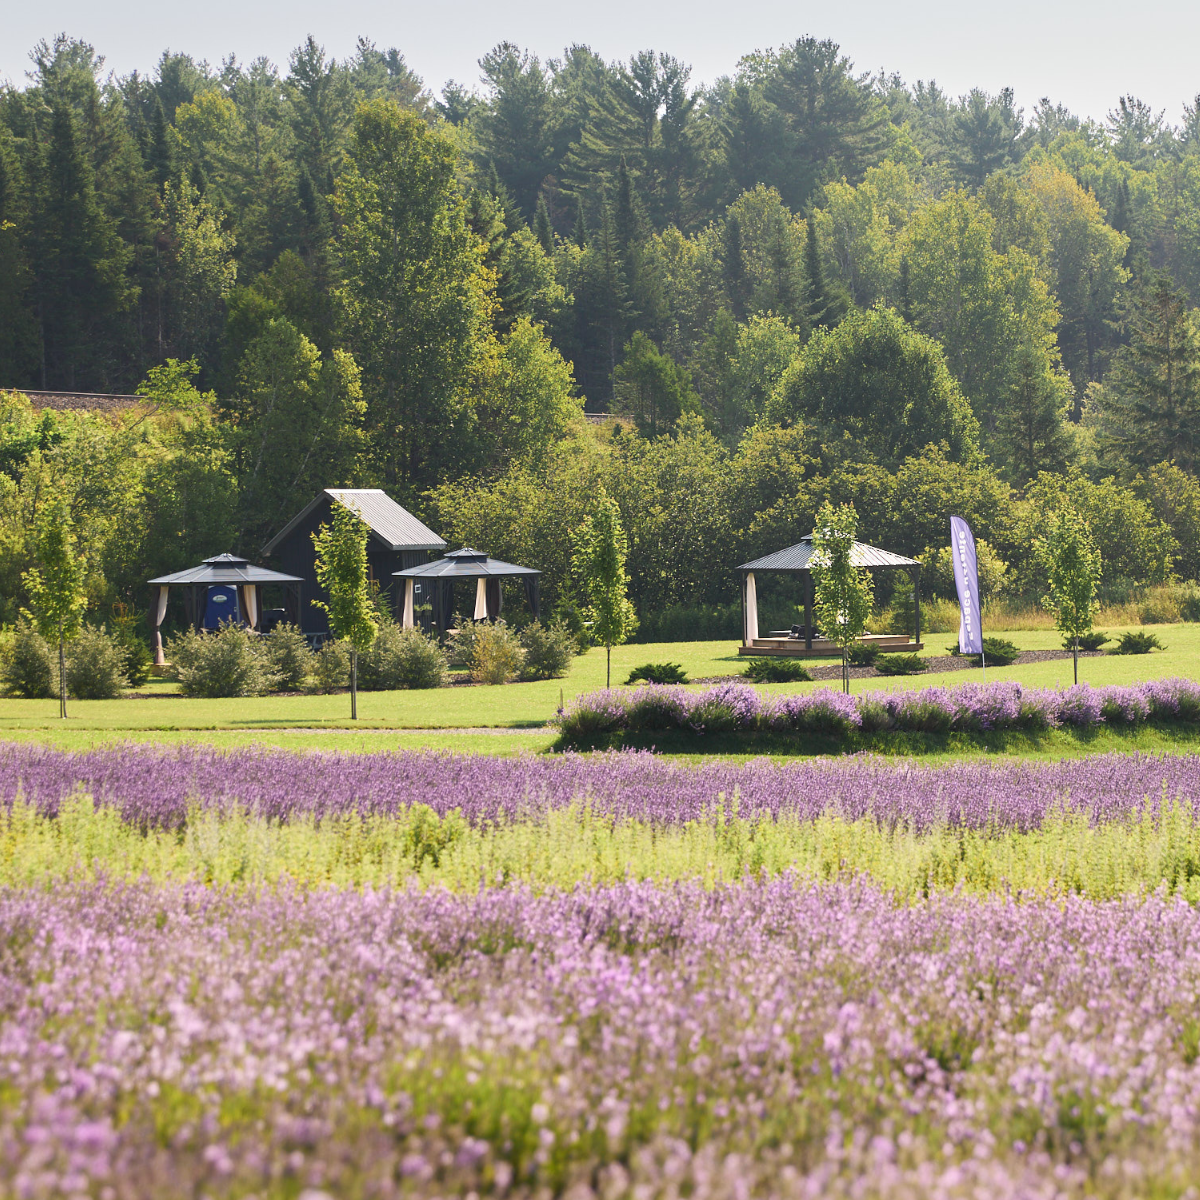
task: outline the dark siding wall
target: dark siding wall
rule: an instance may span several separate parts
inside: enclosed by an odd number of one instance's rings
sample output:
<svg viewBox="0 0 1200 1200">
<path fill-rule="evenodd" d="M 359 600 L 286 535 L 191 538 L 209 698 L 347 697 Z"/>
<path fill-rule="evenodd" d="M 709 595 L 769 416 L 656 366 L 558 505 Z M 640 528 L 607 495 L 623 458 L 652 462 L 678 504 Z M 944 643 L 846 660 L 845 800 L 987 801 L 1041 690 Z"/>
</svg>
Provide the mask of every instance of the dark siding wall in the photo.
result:
<svg viewBox="0 0 1200 1200">
<path fill-rule="evenodd" d="M 333 502 L 326 496 L 304 522 L 294 530 L 275 550 L 271 560 L 282 572 L 303 578 L 301 604 L 301 630 L 307 634 L 329 634 L 327 613 L 316 605 L 314 601 L 327 601 L 327 595 L 317 582 L 312 534 L 331 520 Z M 403 591 L 393 577 L 393 572 L 430 561 L 431 553 L 424 551 L 394 551 L 384 548 L 373 535 L 368 543 L 368 565 L 371 577 L 377 581 L 386 599 L 386 608 L 396 619 L 400 619 Z"/>
</svg>

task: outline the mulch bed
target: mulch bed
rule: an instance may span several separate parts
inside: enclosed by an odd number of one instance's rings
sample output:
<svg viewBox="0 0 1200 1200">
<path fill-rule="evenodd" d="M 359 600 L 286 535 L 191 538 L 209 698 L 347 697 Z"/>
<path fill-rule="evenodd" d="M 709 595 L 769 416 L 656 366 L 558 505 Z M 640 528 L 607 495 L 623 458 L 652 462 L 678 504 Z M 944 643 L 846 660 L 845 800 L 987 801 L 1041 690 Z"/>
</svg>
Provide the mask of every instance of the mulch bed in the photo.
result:
<svg viewBox="0 0 1200 1200">
<path fill-rule="evenodd" d="M 927 674 L 961 670 L 979 670 L 970 657 L 946 655 L 930 657 L 924 660 L 928 665 Z M 1022 651 L 1012 665 L 1050 661 L 1071 660 L 1072 652 L 1068 650 Z M 817 666 L 805 665 L 815 681 L 840 680 L 842 669 L 840 663 L 833 662 L 826 665 Z M 883 676 L 874 667 L 852 666 L 848 669 L 850 677 L 855 679 L 876 678 L 897 678 L 893 676 Z M 719 676 L 692 680 L 691 682 L 703 684 L 714 684 L 728 682 L 730 676 Z M 1080 651 L 1079 658 L 1103 657 L 1104 651 Z"/>
</svg>

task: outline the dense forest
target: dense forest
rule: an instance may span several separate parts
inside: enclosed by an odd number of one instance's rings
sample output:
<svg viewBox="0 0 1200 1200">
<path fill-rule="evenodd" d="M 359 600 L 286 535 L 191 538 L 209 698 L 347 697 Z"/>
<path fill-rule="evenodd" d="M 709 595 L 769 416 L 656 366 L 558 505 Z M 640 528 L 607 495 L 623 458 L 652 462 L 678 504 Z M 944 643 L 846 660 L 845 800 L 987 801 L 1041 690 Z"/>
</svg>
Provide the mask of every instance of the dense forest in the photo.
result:
<svg viewBox="0 0 1200 1200">
<path fill-rule="evenodd" d="M 736 562 L 797 539 L 825 497 L 855 501 L 864 537 L 912 555 L 941 546 L 951 508 L 974 520 L 1005 590 L 1031 592 L 1027 547 L 1048 510 L 1067 496 L 1094 525 L 1112 587 L 1200 576 L 1200 96 L 1174 122 L 1127 95 L 1098 123 L 1044 100 L 1026 114 L 1009 93 L 948 96 L 935 83 L 859 73 L 833 43 L 809 38 L 740 59 L 733 75 L 696 88 L 685 63 L 656 51 L 609 63 L 580 45 L 547 62 L 505 43 L 480 58 L 480 82 L 431 92 L 399 52 L 364 40 L 341 62 L 308 38 L 281 67 L 262 59 L 213 65 L 167 51 L 150 72 L 115 77 L 93 47 L 64 36 L 34 47 L 27 85 L 0 90 L 0 388 L 142 394 L 148 402 L 127 416 L 40 413 L 17 395 L 0 398 L 0 619 L 12 620 L 39 510 L 64 495 L 86 535 L 94 603 L 143 602 L 142 579 L 231 546 L 251 554 L 322 485 L 381 485 L 448 536 L 545 568 L 550 601 L 569 600 L 570 532 L 601 485 L 617 498 L 630 534 L 632 589 L 640 610 L 730 602 Z M 620 425 L 586 426 L 582 412 L 625 414 Z"/>
</svg>

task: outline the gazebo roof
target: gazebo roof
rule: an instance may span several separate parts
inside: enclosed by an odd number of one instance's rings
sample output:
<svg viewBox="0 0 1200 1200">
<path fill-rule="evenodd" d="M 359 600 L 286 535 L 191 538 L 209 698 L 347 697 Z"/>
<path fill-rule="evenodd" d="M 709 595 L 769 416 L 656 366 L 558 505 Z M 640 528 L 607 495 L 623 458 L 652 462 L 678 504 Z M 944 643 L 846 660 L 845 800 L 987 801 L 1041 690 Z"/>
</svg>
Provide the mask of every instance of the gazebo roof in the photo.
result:
<svg viewBox="0 0 1200 1200">
<path fill-rule="evenodd" d="M 163 586 L 192 584 L 196 585 L 229 584 L 237 585 L 300 582 L 298 577 L 284 574 L 252 564 L 246 559 L 226 553 L 205 560 L 198 566 L 168 575 L 149 580 L 150 584 Z"/>
<path fill-rule="evenodd" d="M 447 554 L 441 558 L 426 564 L 395 572 L 393 576 L 401 578 L 428 578 L 457 579 L 491 577 L 536 576 L 542 573 L 537 570 L 512 564 L 491 558 L 485 553 L 467 547 Z"/>
<path fill-rule="evenodd" d="M 813 542 L 811 533 L 795 545 L 741 565 L 738 569 L 742 571 L 766 571 L 799 572 L 809 570 L 813 552 Z M 851 551 L 851 561 L 854 566 L 869 568 L 906 568 L 920 565 L 916 560 L 855 541 Z"/>
</svg>

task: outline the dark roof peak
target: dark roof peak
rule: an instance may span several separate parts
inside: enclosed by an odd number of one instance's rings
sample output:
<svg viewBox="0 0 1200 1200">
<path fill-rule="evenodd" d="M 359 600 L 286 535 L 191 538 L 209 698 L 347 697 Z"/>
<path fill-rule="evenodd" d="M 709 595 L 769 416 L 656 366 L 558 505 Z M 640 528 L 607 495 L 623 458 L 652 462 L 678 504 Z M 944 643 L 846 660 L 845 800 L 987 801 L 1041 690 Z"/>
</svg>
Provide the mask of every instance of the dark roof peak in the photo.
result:
<svg viewBox="0 0 1200 1200">
<path fill-rule="evenodd" d="M 354 511 L 368 526 L 376 539 L 392 550 L 414 550 L 437 551 L 446 547 L 444 540 L 378 488 L 328 488 L 321 492 L 263 547 L 262 554 L 269 555 L 321 504 L 327 500 L 335 501 Z"/>
</svg>

